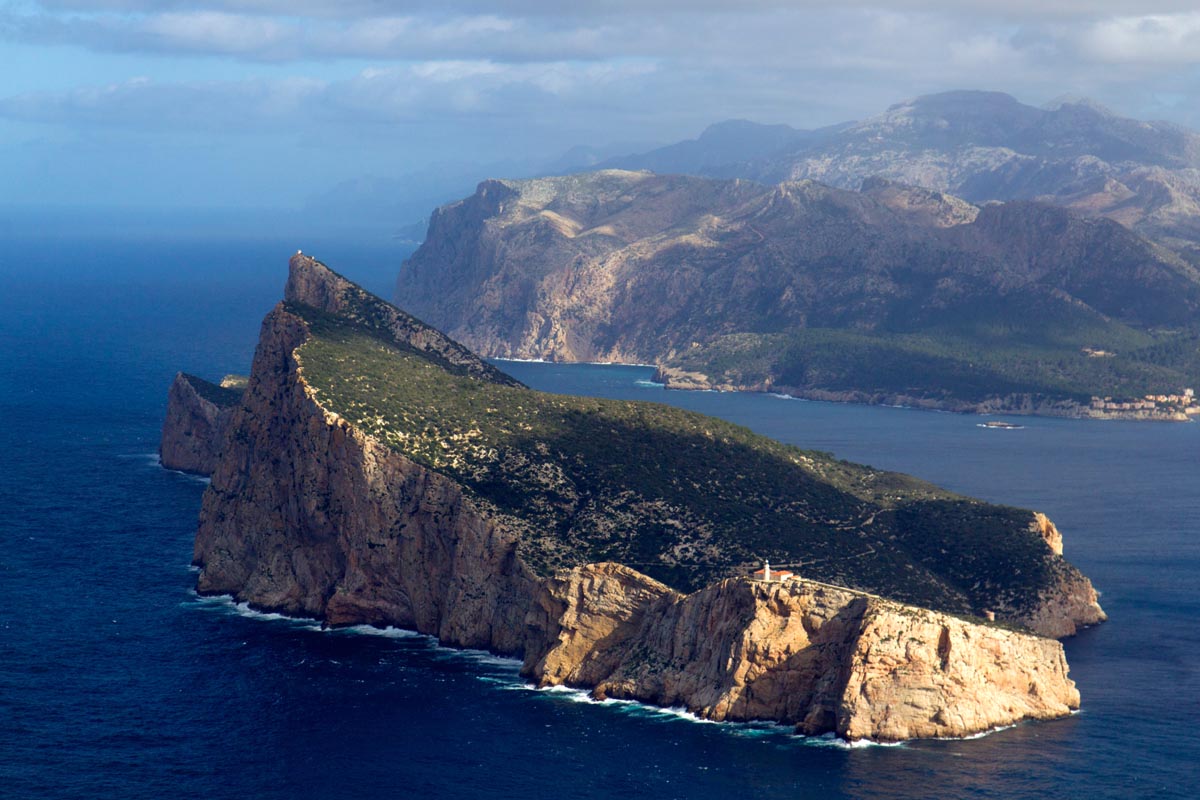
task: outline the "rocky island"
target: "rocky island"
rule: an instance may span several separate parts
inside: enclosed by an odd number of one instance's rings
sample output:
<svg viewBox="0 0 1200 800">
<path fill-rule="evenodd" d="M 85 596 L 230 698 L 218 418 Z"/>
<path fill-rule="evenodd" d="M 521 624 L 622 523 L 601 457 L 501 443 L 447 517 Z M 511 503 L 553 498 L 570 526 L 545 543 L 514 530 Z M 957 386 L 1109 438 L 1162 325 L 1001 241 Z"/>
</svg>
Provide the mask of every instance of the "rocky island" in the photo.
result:
<svg viewBox="0 0 1200 800">
<path fill-rule="evenodd" d="M 916 479 L 836 460 L 828 454 L 782 445 L 723 421 L 660 405 L 550 395 L 529 390 L 441 333 L 371 295 L 305 255 L 292 258 L 284 300 L 264 320 L 248 384 L 225 424 L 207 426 L 218 454 L 203 501 L 194 554 L 200 593 L 229 594 L 257 608 L 317 618 L 331 625 L 394 625 L 434 635 L 447 645 L 482 648 L 523 657 L 522 673 L 537 684 L 588 687 L 594 694 L 678 706 L 713 720 L 776 720 L 804 733 L 889 741 L 915 737 L 968 735 L 1022 720 L 1062 717 L 1080 705 L 1058 638 L 1105 619 L 1089 580 L 1062 558 L 1062 536 L 1045 516 L 957 496 Z M 209 410 L 181 389 L 172 389 L 164 443 Z M 752 576 L 764 559 L 790 567 L 793 576 Z"/>
</svg>

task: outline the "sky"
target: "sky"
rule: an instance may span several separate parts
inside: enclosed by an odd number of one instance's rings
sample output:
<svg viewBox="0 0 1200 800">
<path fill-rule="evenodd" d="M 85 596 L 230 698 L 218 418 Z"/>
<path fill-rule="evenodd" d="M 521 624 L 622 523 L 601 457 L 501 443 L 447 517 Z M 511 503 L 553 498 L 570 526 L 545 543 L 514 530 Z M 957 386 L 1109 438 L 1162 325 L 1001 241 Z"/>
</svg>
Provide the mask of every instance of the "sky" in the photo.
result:
<svg viewBox="0 0 1200 800">
<path fill-rule="evenodd" d="M 441 175 L 489 177 L 535 169 L 575 145 L 665 143 L 695 136 L 710 123 L 733 118 L 810 127 L 871 116 L 908 97 L 951 89 L 999 89 L 1035 105 L 1065 94 L 1090 97 L 1125 115 L 1200 127 L 1200 11 L 1193 0 L 885 0 L 830 3 L 772 0 L 554 0 L 396 0 L 339 0 L 0 0 L 0 205 L 212 209 L 301 208 L 345 181 L 391 180 L 436 183 Z"/>
</svg>

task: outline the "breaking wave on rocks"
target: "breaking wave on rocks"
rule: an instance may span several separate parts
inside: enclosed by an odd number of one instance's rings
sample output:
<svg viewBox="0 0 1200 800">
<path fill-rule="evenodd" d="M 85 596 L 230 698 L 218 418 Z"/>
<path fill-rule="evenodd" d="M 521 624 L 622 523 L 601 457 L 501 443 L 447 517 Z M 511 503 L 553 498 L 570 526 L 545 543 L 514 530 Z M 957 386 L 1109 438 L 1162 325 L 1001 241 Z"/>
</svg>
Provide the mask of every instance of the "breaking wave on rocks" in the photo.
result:
<svg viewBox="0 0 1200 800">
<path fill-rule="evenodd" d="M 261 622 L 284 623 L 290 628 L 331 635 L 369 636 L 400 640 L 422 640 L 440 658 L 468 660 L 483 669 L 475 677 L 482 683 L 493 685 L 497 690 L 529 692 L 544 698 L 605 708 L 634 717 L 717 726 L 732 735 L 747 737 L 777 737 L 806 746 L 851 749 L 882 747 L 904 747 L 908 742 L 847 741 L 830 732 L 816 737 L 796 734 L 792 726 L 766 721 L 736 722 L 711 720 L 699 716 L 682 707 L 661 707 L 635 700 L 614 698 L 596 699 L 588 690 L 565 686 L 538 687 L 519 676 L 522 660 L 481 650 L 441 646 L 435 636 L 390 626 L 382 628 L 365 624 L 337 627 L 324 626 L 320 620 L 254 609 L 248 603 L 238 602 L 230 595 L 205 596 L 191 589 L 191 598 L 187 604 Z M 1005 725 L 963 737 L 943 737 L 947 742 L 978 739 L 1016 726 Z"/>
<path fill-rule="evenodd" d="M 291 616 L 275 612 L 257 610 L 227 594 L 206 596 L 191 590 L 192 603 L 224 613 L 258 621 L 287 623 L 291 628 L 331 635 L 347 635 L 368 636 L 402 640 L 423 640 L 441 655 L 466 659 L 482 665 L 511 670 L 515 676 L 521 665 L 521 660 L 498 655 L 481 650 L 465 648 L 453 648 L 440 645 L 436 637 L 407 629 L 390 626 L 380 627 L 364 624 L 331 627 L 314 618 Z"/>
<path fill-rule="evenodd" d="M 162 463 L 160 456 L 156 451 L 151 453 L 133 453 L 116 456 L 120 458 L 141 462 L 144 466 L 156 468 L 206 486 L 211 483 L 210 477 L 165 467 Z"/>
<path fill-rule="evenodd" d="M 668 721 L 682 721 L 696 724 L 717 726 L 721 730 L 735 736 L 756 738 L 775 737 L 806 746 L 827 747 L 854 749 L 874 747 L 902 747 L 906 742 L 884 743 L 864 740 L 849 742 L 831 733 L 818 736 L 805 736 L 794 732 L 793 726 L 767 721 L 751 721 L 747 722 L 717 721 L 701 717 L 682 707 L 660 707 L 634 700 L 610 698 L 596 699 L 586 690 L 563 686 L 555 686 L 539 688 L 527 684 L 507 688 L 531 691 L 556 699 L 607 708 L 635 717 Z"/>
</svg>

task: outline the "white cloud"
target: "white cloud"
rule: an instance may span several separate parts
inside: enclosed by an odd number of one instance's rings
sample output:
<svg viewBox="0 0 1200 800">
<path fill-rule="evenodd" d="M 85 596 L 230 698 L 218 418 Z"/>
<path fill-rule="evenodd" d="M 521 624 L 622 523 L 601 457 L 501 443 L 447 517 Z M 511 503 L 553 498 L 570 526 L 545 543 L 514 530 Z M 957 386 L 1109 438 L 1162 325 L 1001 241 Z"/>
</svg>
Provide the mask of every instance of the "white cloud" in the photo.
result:
<svg viewBox="0 0 1200 800">
<path fill-rule="evenodd" d="M 242 133 L 269 130 L 301 130 L 315 123 L 354 129 L 361 121 L 403 123 L 436 119 L 444 122 L 471 116 L 522 118 L 540 113 L 555 117 L 582 111 L 598 92 L 654 72 L 654 65 L 645 62 L 605 65 L 563 63 L 537 64 L 507 64 L 484 61 L 442 61 L 387 68 L 368 68 L 348 80 L 328 81 L 302 77 L 224 81 L 160 83 L 141 77 L 115 84 L 84 87 L 65 92 L 36 92 L 0 99 L 0 116 L 23 121 L 146 131 L 180 129 Z"/>
<path fill-rule="evenodd" d="M 1087 27 L 1077 39 L 1082 53 L 1089 58 L 1100 62 L 1154 64 L 1200 64 L 1200 12 L 1165 15 L 1124 16 L 1097 22 Z"/>
<path fill-rule="evenodd" d="M 245 161 L 296 158 L 305 170 L 322 162 L 331 174 L 351 159 L 367 166 L 459 158 L 541 157 L 581 143 L 682 139 L 721 119 L 740 118 L 813 126 L 861 118 L 911 96 L 962 88 L 999 89 L 1033 104 L 1066 93 L 1089 95 L 1121 112 L 1200 125 L 1200 79 L 1184 68 L 1200 55 L 1200 17 L 1194 2 L 1101 0 L 851 0 L 836 6 L 814 0 L 609 0 L 571 3 L 530 0 L 341 0 L 28 0 L 19 8 L 0 0 L 0 39 L 23 44 L 10 50 L 29 60 L 8 66 L 25 87 L 93 82 L 87 66 L 101 64 L 113 82 L 61 91 L 33 91 L 0 99 L 0 118 L 64 139 L 185 142 L 188 153 L 201 146 Z M 31 76 L 58 70 L 43 85 Z"/>
</svg>

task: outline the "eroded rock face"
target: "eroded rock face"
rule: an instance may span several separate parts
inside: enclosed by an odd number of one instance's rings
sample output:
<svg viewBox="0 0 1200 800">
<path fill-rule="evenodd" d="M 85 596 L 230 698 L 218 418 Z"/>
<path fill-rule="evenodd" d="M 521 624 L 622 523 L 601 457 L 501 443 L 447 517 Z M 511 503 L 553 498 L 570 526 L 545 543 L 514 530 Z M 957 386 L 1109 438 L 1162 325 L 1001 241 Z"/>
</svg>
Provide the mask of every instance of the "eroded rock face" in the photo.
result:
<svg viewBox="0 0 1200 800">
<path fill-rule="evenodd" d="M 457 484 L 418 465 L 359 432 L 314 402 L 293 351 L 306 339 L 305 324 L 280 306 L 266 318 L 244 404 L 232 418 L 233 434 L 204 498 L 193 559 L 202 567 L 198 589 L 203 593 L 229 593 L 256 606 L 339 624 L 360 623 L 401 626 L 437 636 L 448 644 L 518 653 L 532 577 L 515 556 L 516 538 L 464 497 Z"/>
<path fill-rule="evenodd" d="M 524 655 L 524 673 L 541 684 L 591 687 L 597 696 L 624 697 L 689 709 L 711 720 L 769 719 L 796 725 L 801 732 L 887 740 L 913 737 L 966 735 L 1022 719 L 1047 719 L 1067 714 L 1080 703 L 1059 643 L 822 584 L 801 581 L 763 584 L 733 577 L 686 596 L 621 564 L 592 564 L 538 578 L 522 560 L 514 524 L 454 481 L 392 450 L 324 407 L 307 381 L 299 348 L 311 336 L 310 324 L 281 304 L 265 320 L 244 400 L 231 417 L 222 453 L 203 501 L 194 554 L 202 594 L 228 593 L 261 609 L 320 619 L 330 624 L 394 625 L 434 635 L 446 644 Z M 333 305 L 346 289 L 312 263 L 294 261 L 288 301 Z M 422 342 L 437 352 L 449 352 L 437 331 L 424 330 Z M 485 368 L 464 355 L 454 368 L 469 371 Z M 1046 624 L 1063 609 L 1048 603 Z"/>
<path fill-rule="evenodd" d="M 1031 527 L 1043 538 L 1051 552 L 1059 556 L 1063 555 L 1063 543 L 1062 536 L 1053 522 L 1044 514 L 1040 512 L 1035 512 Z"/>
<path fill-rule="evenodd" d="M 165 468 L 208 476 L 215 469 L 222 451 L 224 436 L 237 404 L 238 393 L 181 372 L 176 375 L 168 392 L 168 403 L 160 446 L 160 461 Z"/>
<path fill-rule="evenodd" d="M 594 686 L 596 696 L 630 698 L 667 706 L 682 706 L 702 717 L 717 720 L 774 720 L 796 725 L 800 732 L 813 735 L 831 732 L 848 739 L 902 740 L 906 738 L 966 735 L 1021 720 L 1062 717 L 1079 706 L 1079 694 L 1069 677 L 1061 645 L 1053 640 L 989 626 L 806 580 L 764 583 L 732 578 L 690 595 L 680 595 L 616 564 L 579 567 L 544 583 L 531 614 L 524 673 L 543 685 Z"/>
</svg>

